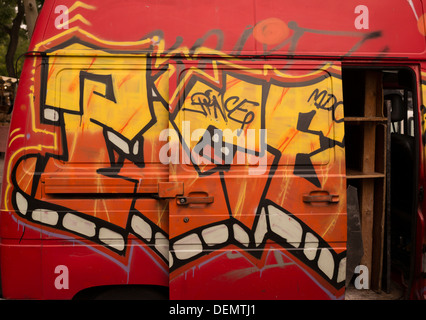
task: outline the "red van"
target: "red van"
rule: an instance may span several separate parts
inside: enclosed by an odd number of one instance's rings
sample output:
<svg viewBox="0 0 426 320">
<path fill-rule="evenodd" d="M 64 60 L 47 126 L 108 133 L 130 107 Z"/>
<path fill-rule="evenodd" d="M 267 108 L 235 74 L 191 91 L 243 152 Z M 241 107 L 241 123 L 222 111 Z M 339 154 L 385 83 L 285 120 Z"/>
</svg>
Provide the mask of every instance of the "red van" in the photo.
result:
<svg viewBox="0 0 426 320">
<path fill-rule="evenodd" d="M 197 299 L 344 299 L 347 285 L 386 291 L 395 280 L 403 288 L 406 299 L 425 299 L 425 247 L 424 202 L 426 66 L 425 18 L 423 1 L 360 1 L 194 0 L 167 1 L 135 0 L 46 0 L 39 16 L 21 75 L 9 133 L 2 186 L 0 220 L 0 263 L 2 296 L 7 299 L 61 299 L 128 296 L 144 298 Z"/>
</svg>

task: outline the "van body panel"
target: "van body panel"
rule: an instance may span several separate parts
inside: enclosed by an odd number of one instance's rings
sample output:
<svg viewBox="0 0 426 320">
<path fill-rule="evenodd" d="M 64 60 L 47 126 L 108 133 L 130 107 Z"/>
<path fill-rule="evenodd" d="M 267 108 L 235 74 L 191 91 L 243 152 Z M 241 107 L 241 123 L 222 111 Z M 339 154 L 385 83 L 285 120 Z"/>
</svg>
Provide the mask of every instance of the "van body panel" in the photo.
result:
<svg viewBox="0 0 426 320">
<path fill-rule="evenodd" d="M 265 295 L 266 280 L 262 270 L 272 268 L 279 275 L 282 265 L 270 257 L 270 244 L 277 259 L 283 262 L 288 254 L 305 263 L 295 268 L 307 273 L 307 277 L 320 278 L 319 282 L 329 282 L 324 291 L 338 299 L 344 276 L 346 225 L 346 214 L 342 92 L 339 65 L 320 63 L 316 61 L 296 62 L 288 66 L 286 62 L 235 64 L 229 61 L 223 66 L 218 62 L 214 73 L 218 82 L 205 75 L 206 68 L 198 70 L 190 66 L 191 75 L 182 87 L 183 94 L 178 101 L 169 101 L 172 109 L 171 123 L 182 138 L 182 160 L 171 166 L 170 179 L 184 182 L 184 196 L 169 202 L 171 298 L 217 298 L 224 295 L 212 289 L 220 282 L 219 287 L 235 298 L 252 296 L 260 299 L 268 297 L 289 298 L 295 293 L 280 288 L 286 284 L 285 276 L 281 277 L 282 283 Z M 217 268 L 208 292 L 197 288 L 207 286 L 206 280 L 197 285 L 198 274 L 206 278 L 211 261 L 225 269 Z M 249 281 L 251 285 L 241 292 L 240 286 L 233 284 L 232 275 L 240 274 L 235 281 Z M 194 283 L 180 282 L 189 272 L 193 272 Z M 335 197 L 335 201 L 313 201 L 322 196 L 326 197 L 331 195 Z M 190 203 L 210 196 L 212 203 Z M 250 278 L 258 279 L 254 274 L 262 274 L 259 281 Z M 181 199 L 189 202 L 180 204 Z"/>
<path fill-rule="evenodd" d="M 95 38 L 123 42 L 124 46 L 150 36 L 157 36 L 164 41 L 162 49 L 166 52 L 182 47 L 191 52 L 198 54 L 211 54 L 212 49 L 228 55 L 255 55 L 350 56 L 367 57 L 382 56 L 405 57 L 422 56 L 425 51 L 423 8 L 422 0 L 408 1 L 402 5 L 396 0 L 383 3 L 375 1 L 365 1 L 361 4 L 353 0 L 340 4 L 338 10 L 332 0 L 285 4 L 278 4 L 272 0 L 235 1 L 228 3 L 223 0 L 217 0 L 207 3 L 192 0 L 178 1 L 169 1 L 152 4 L 142 5 L 137 1 L 128 1 L 119 4 L 111 0 L 105 1 L 93 1 L 81 3 L 69 0 L 47 2 L 45 12 L 39 21 L 40 26 L 33 38 L 33 45 L 52 38 L 64 31 L 70 31 L 75 27 L 91 34 Z M 68 13 L 63 11 L 64 7 L 71 9 Z M 399 28 L 403 20 L 405 28 Z M 173 13 L 179 7 L 179 14 Z M 97 13 L 101 7 L 102 15 Z M 137 34 L 130 30 L 138 30 Z"/>
</svg>

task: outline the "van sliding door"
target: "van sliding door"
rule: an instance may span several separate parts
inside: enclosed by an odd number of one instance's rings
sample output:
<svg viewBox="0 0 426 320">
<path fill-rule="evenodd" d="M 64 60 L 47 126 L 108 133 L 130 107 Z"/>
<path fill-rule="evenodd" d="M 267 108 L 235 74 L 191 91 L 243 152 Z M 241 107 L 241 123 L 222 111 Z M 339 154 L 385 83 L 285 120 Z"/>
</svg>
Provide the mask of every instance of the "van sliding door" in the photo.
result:
<svg viewBox="0 0 426 320">
<path fill-rule="evenodd" d="M 200 61 L 185 65 L 176 76 L 179 80 L 171 103 L 170 130 L 175 133 L 174 146 L 169 149 L 175 157 L 170 166 L 170 180 L 183 182 L 184 194 L 169 202 L 170 222 L 170 297 L 174 299 L 218 299 L 339 298 L 344 294 L 346 251 L 346 194 L 343 111 L 340 65 L 315 62 L 248 62 L 216 61 L 210 64 Z"/>
</svg>

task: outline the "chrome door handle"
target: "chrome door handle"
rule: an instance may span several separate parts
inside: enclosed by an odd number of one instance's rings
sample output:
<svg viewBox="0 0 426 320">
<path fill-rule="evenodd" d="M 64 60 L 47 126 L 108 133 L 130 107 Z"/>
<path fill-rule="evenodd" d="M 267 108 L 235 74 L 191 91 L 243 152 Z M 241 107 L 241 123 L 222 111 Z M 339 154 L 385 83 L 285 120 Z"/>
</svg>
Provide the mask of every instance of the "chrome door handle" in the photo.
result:
<svg viewBox="0 0 426 320">
<path fill-rule="evenodd" d="M 209 204 L 214 202 L 214 198 L 213 196 L 201 197 L 184 197 L 180 196 L 176 198 L 177 200 L 177 204 L 180 205 L 199 204 Z"/>
<path fill-rule="evenodd" d="M 303 195 L 303 202 L 308 203 L 318 202 L 333 203 L 338 203 L 339 201 L 339 195 L 335 195 L 331 194 L 330 195 L 328 191 L 324 191 L 321 190 L 317 191 L 313 191 L 308 194 Z"/>
</svg>

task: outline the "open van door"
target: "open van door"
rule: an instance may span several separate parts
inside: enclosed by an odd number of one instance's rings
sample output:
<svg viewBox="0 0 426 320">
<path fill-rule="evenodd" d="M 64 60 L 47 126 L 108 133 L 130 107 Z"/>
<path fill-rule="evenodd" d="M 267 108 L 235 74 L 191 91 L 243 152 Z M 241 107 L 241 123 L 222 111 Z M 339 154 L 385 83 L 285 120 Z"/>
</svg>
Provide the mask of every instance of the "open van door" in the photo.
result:
<svg viewBox="0 0 426 320">
<path fill-rule="evenodd" d="M 425 183 L 424 178 L 424 140 L 425 136 L 424 105 L 424 86 L 421 80 L 421 73 L 418 65 L 408 65 L 395 68 L 383 68 L 383 91 L 385 103 L 390 109 L 390 167 L 388 171 L 390 175 L 390 211 L 388 231 L 390 244 L 388 253 L 390 262 L 390 275 L 392 279 L 403 286 L 406 299 L 424 299 L 424 257 L 425 253 L 424 194 Z"/>
<path fill-rule="evenodd" d="M 421 154 L 421 160 L 419 174 L 420 172 L 420 188 L 419 207 L 417 215 L 416 232 L 416 249 L 414 285 L 414 291 L 412 296 L 424 299 L 426 299 L 426 224 L 425 220 L 426 204 L 424 200 L 424 191 L 426 187 L 425 174 L 425 167 L 426 151 L 425 147 L 426 143 L 426 121 L 425 117 L 426 113 L 426 63 L 421 63 L 421 70 L 418 77 L 421 84 L 421 89 L 419 95 L 422 97 L 418 100 L 421 101 L 419 122 L 421 123 L 421 142 L 420 146 Z"/>
<path fill-rule="evenodd" d="M 369 273 L 369 288 L 378 292 L 382 290 L 391 291 L 391 282 L 403 290 L 405 298 L 419 298 L 423 295 L 424 281 L 422 267 L 424 235 L 423 209 L 424 169 L 423 143 L 424 135 L 424 108 L 421 104 L 420 74 L 418 65 L 387 64 L 383 66 L 349 63 L 343 66 L 343 86 L 345 109 L 345 147 L 348 184 L 357 187 L 359 191 L 360 216 L 363 245 L 363 254 L 360 264 L 365 266 Z"/>
<path fill-rule="evenodd" d="M 318 63 L 314 61 L 305 62 L 269 61 L 265 62 L 227 61 L 214 60 L 209 63 L 195 60 L 176 70 L 177 85 L 170 99 L 170 129 L 175 135 L 175 143 L 170 148 L 171 154 L 180 154 L 170 166 L 170 181 L 182 181 L 184 193 L 169 202 L 170 270 L 170 298 L 175 299 L 278 299 L 341 298 L 344 293 L 346 253 L 346 188 L 344 158 L 342 93 L 340 66 Z"/>
</svg>

